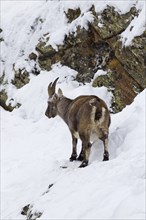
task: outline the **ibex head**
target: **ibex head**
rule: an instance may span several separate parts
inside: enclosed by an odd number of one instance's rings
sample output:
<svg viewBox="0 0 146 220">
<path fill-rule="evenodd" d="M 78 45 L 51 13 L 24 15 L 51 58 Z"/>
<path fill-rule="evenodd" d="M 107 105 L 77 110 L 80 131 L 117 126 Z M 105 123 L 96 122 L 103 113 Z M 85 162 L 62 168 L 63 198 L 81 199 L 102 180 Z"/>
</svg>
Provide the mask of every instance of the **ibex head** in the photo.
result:
<svg viewBox="0 0 146 220">
<path fill-rule="evenodd" d="M 48 89 L 48 93 L 49 97 L 48 102 L 48 106 L 46 110 L 45 115 L 49 118 L 53 117 L 54 118 L 57 114 L 57 105 L 58 101 L 62 95 L 62 93 L 61 89 L 58 90 L 58 94 L 55 93 L 56 88 L 56 84 L 59 78 L 57 78 L 54 82 L 49 84 Z"/>
</svg>

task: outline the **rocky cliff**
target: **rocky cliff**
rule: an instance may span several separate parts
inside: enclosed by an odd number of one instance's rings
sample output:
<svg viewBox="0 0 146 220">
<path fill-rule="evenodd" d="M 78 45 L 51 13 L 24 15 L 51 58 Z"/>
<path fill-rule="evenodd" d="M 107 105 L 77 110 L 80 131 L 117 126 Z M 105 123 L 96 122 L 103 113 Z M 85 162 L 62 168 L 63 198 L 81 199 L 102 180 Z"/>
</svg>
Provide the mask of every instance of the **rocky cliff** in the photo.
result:
<svg viewBox="0 0 146 220">
<path fill-rule="evenodd" d="M 136 7 L 132 7 L 127 13 L 123 14 L 119 13 L 113 6 L 109 6 L 100 13 L 96 12 L 94 5 L 93 4 L 89 11 L 93 17 L 92 21 L 88 23 L 88 28 L 85 28 L 80 25 L 77 26 L 76 32 L 73 32 L 66 35 L 62 44 L 58 45 L 57 50 L 48 44 L 49 40 L 49 33 L 47 32 L 40 38 L 38 43 L 35 48 L 35 51 L 29 54 L 28 60 L 32 60 L 36 63 L 33 74 L 39 74 L 39 68 L 47 71 L 51 70 L 52 65 L 58 62 L 71 68 L 78 72 L 76 80 L 83 83 L 87 83 L 92 82 L 92 87 L 97 87 L 106 86 L 111 93 L 112 91 L 113 97 L 111 106 L 114 113 L 121 111 L 126 105 L 131 103 L 136 95 L 143 90 L 146 86 L 146 30 L 139 36 L 134 37 L 130 45 L 124 45 L 121 39 L 121 35 L 129 26 L 132 32 L 133 25 L 130 26 L 133 20 L 139 15 L 140 11 Z M 15 70 L 15 76 L 12 82 L 17 88 L 21 88 L 24 85 L 29 82 L 29 75 L 25 69 Z M 64 11 L 64 15 L 66 16 L 67 23 L 70 24 L 80 17 L 84 16 L 79 8 L 74 9 L 70 8 Z M 107 72 L 107 74 L 96 77 L 95 73 L 101 69 Z M 6 96 L 3 90 L 2 98 L 5 97 L 1 104 L 5 107 Z"/>
</svg>

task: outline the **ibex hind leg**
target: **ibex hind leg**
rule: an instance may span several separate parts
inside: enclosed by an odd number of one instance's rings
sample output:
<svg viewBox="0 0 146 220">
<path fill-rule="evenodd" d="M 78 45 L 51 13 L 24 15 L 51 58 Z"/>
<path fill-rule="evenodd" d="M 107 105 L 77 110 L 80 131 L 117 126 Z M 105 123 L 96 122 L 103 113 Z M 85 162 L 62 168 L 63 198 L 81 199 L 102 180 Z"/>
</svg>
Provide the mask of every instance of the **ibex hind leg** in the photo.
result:
<svg viewBox="0 0 146 220">
<path fill-rule="evenodd" d="M 77 146 L 77 138 L 75 138 L 72 134 L 72 153 L 70 159 L 70 161 L 72 161 L 76 160 L 77 156 L 77 148 L 76 150 Z"/>
<path fill-rule="evenodd" d="M 79 167 L 82 168 L 87 166 L 88 164 L 90 152 L 91 147 L 91 143 L 85 142 L 87 143 L 83 143 L 83 147 L 85 150 L 85 156 L 83 160 L 83 161 Z"/>
<path fill-rule="evenodd" d="M 83 147 L 83 145 L 80 153 L 78 157 L 77 156 L 77 160 L 82 161 L 85 159 L 85 149 Z"/>
<path fill-rule="evenodd" d="M 103 130 L 102 135 L 100 138 L 103 142 L 104 146 L 104 152 L 103 157 L 103 161 L 108 161 L 109 159 L 108 145 L 108 136 L 107 132 L 104 132 Z"/>
</svg>

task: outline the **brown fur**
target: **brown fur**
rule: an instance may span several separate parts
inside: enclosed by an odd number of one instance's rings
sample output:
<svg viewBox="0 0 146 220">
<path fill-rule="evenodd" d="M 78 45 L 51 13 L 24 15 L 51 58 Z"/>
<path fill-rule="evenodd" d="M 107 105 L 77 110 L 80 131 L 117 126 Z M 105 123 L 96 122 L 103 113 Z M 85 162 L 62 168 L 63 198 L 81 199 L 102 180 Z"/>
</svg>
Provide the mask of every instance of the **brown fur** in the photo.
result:
<svg viewBox="0 0 146 220">
<path fill-rule="evenodd" d="M 77 152 L 76 147 L 77 143 L 77 139 L 80 138 L 82 142 L 82 149 L 78 159 L 82 161 L 80 167 L 84 167 L 88 165 L 88 162 L 90 153 L 91 143 L 93 140 L 98 138 L 102 140 L 104 144 L 104 155 L 103 160 L 109 160 L 108 145 L 108 131 L 110 123 L 110 115 L 107 107 L 104 101 L 97 97 L 93 95 L 87 96 L 80 96 L 72 100 L 65 97 L 60 89 L 57 95 L 54 89 L 56 85 L 57 78 L 53 84 L 53 93 L 51 90 L 51 86 L 49 85 L 48 93 L 52 95 L 49 97 L 48 106 L 45 115 L 50 118 L 58 115 L 65 121 L 68 126 L 72 136 L 72 143 L 73 147 L 72 152 L 70 159 L 72 161 L 77 159 Z"/>
</svg>

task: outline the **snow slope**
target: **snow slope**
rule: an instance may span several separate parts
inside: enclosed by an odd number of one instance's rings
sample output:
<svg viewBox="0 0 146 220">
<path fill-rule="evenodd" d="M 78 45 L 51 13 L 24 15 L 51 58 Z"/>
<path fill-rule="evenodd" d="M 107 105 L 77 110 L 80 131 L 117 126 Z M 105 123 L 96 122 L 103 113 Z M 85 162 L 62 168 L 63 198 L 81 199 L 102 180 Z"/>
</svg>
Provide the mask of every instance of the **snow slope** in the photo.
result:
<svg viewBox="0 0 146 220">
<path fill-rule="evenodd" d="M 71 153 L 71 137 L 68 129 L 64 122 L 58 117 L 49 120 L 44 115 L 47 105 L 47 87 L 50 82 L 59 77 L 57 88 L 61 88 L 66 96 L 73 98 L 81 94 L 93 94 L 97 95 L 105 101 L 109 108 L 111 99 L 111 95 L 105 87 L 98 88 L 94 88 L 89 84 L 83 85 L 76 82 L 74 78 L 77 73 L 73 70 L 58 63 L 53 66 L 51 72 L 41 71 L 40 75 L 36 76 L 30 75 L 30 83 L 18 90 L 9 83 L 2 86 L 8 91 L 9 99 L 14 98 L 13 104 L 18 102 L 22 104 L 20 108 L 15 110 L 11 113 L 4 111 L 1 107 L 1 219 L 6 220 L 27 219 L 21 213 L 22 207 L 28 204 L 32 205 L 32 212 L 42 212 L 40 219 L 135 219 L 145 219 L 145 142 L 145 91 L 136 97 L 134 103 L 126 107 L 122 112 L 112 116 L 112 121 L 110 129 L 109 143 L 110 161 L 106 162 L 102 162 L 103 146 L 100 141 L 93 144 L 91 152 L 89 166 L 83 169 L 79 169 L 80 162 L 69 162 L 69 158 Z M 26 60 L 28 56 L 34 49 L 39 38 L 49 30 L 50 36 L 50 42 L 55 49 L 57 49 L 57 44 L 63 42 L 65 34 L 75 30 L 78 24 L 82 24 L 87 29 L 87 23 L 92 20 L 92 16 L 88 11 L 93 1 L 34 1 L 14 1 L 2 1 L 2 21 L 3 37 L 5 41 L 2 45 L 2 51 L 1 58 L 2 62 L 1 73 L 5 71 L 6 80 L 10 81 L 13 77 L 12 67 L 14 62 L 17 68 L 25 68 L 30 72 L 34 64 Z M 125 1 L 124 5 L 121 1 L 99 1 L 94 1 L 97 11 L 103 10 L 107 3 L 115 6 L 119 12 L 124 13 L 134 4 L 141 9 L 145 1 Z M 76 8 L 80 5 L 83 16 L 77 19 L 75 23 L 68 25 L 63 14 L 63 10 L 67 10 L 68 7 Z M 128 43 L 137 31 L 130 33 L 127 28 Z M 143 19 L 140 19 L 139 24 L 142 31 L 143 23 Z M 104 71 L 99 71 L 96 75 L 106 74 Z M 81 143 L 79 142 L 78 150 L 80 150 Z M 35 27 L 32 32 L 31 26 Z M 40 18 L 44 21 L 42 25 Z M 50 184 L 54 185 L 49 189 Z M 65 170 L 61 167 L 67 167 Z"/>
<path fill-rule="evenodd" d="M 145 91 L 137 96 L 133 104 L 125 108 L 122 112 L 112 116 L 112 123 L 110 129 L 109 144 L 110 160 L 107 162 L 102 162 L 103 146 L 101 142 L 93 144 L 91 153 L 89 166 L 83 169 L 78 169 L 80 162 L 69 162 L 68 159 L 71 153 L 71 137 L 67 127 L 63 121 L 58 118 L 48 120 L 42 113 L 40 120 L 26 119 L 20 116 L 21 108 L 11 113 L 9 113 L 1 109 L 2 131 L 1 165 L 2 189 L 2 219 L 26 219 L 20 214 L 22 207 L 31 203 L 33 212 L 42 212 L 40 219 L 136 219 L 140 220 L 145 218 L 145 104 L 144 106 Z M 54 185 L 48 190 L 49 184 Z M 67 166 L 66 170 L 60 167 Z"/>
</svg>

